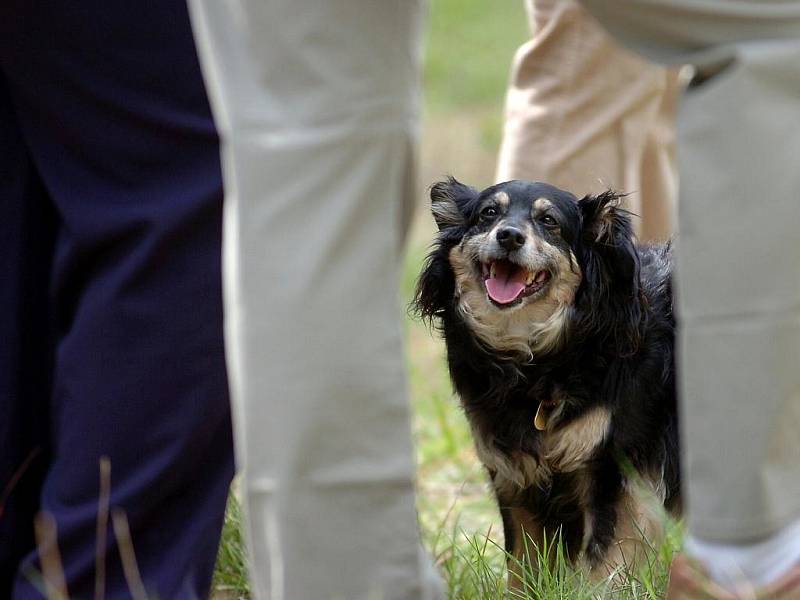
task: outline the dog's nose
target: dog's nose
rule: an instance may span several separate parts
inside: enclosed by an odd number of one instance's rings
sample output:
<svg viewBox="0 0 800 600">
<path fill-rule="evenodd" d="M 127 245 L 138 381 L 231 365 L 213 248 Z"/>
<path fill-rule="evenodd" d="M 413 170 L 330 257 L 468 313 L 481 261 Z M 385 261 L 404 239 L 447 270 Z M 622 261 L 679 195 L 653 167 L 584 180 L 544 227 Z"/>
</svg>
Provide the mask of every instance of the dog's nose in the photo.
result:
<svg viewBox="0 0 800 600">
<path fill-rule="evenodd" d="M 525 238 L 522 232 L 518 229 L 514 227 L 504 227 L 497 232 L 496 237 L 499 244 L 505 249 L 510 252 L 521 248 L 525 242 Z"/>
</svg>

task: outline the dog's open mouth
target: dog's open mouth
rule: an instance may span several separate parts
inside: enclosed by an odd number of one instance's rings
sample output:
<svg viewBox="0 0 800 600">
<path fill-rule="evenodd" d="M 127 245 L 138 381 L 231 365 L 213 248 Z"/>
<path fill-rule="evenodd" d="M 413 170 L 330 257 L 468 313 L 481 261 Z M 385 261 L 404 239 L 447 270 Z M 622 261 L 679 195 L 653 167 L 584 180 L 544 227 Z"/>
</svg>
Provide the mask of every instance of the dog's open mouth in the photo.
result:
<svg viewBox="0 0 800 600">
<path fill-rule="evenodd" d="M 497 306 L 504 307 L 514 305 L 523 298 L 535 294 L 544 288 L 552 277 L 548 270 L 530 271 L 515 263 L 503 259 L 487 263 L 481 263 L 486 290 L 489 297 Z"/>
</svg>

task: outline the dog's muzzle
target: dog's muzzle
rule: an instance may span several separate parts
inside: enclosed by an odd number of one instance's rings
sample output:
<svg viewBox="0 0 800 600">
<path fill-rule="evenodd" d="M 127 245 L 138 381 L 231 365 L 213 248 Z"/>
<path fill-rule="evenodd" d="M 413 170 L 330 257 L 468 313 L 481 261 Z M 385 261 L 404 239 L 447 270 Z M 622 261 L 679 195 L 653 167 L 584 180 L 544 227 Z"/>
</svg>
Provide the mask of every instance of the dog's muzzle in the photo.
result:
<svg viewBox="0 0 800 600">
<path fill-rule="evenodd" d="M 484 282 L 488 296 L 495 304 L 503 307 L 515 304 L 519 301 L 540 291 L 545 287 L 551 278 L 551 273 L 547 270 L 532 271 L 506 259 L 500 259 L 486 263 L 482 263 Z"/>
</svg>

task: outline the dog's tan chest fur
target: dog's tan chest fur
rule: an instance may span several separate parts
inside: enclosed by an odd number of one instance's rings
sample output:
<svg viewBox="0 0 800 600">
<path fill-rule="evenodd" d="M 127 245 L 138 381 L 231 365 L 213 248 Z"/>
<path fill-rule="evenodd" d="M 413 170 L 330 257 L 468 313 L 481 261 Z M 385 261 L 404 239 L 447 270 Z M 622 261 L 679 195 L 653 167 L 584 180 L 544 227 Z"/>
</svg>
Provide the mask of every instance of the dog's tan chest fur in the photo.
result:
<svg viewBox="0 0 800 600">
<path fill-rule="evenodd" d="M 542 435 L 538 456 L 518 450 L 507 453 L 497 448 L 492 437 L 473 427 L 473 431 L 477 455 L 487 468 L 494 473 L 494 484 L 500 490 L 513 494 L 535 485 L 541 487 L 546 485 L 554 472 L 575 472 L 586 464 L 594 452 L 604 441 L 609 431 L 611 420 L 609 411 L 603 407 L 595 407 L 563 427 L 558 427 L 557 423 L 551 423 L 543 433 L 531 433 L 531 435 Z"/>
</svg>

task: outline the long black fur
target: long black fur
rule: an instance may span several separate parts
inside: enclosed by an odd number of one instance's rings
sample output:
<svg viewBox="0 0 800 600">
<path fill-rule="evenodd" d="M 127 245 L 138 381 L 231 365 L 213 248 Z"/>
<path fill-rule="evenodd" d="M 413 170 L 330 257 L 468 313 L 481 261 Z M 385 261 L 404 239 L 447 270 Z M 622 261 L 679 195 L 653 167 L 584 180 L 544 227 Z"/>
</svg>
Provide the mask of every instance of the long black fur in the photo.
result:
<svg viewBox="0 0 800 600">
<path fill-rule="evenodd" d="M 480 192 L 451 178 L 431 187 L 431 202 L 448 202 L 458 208 L 458 214 L 433 210 L 440 230 L 418 280 L 414 306 L 445 338 L 450 376 L 473 428 L 491 433 L 496 449 L 510 456 L 519 451 L 539 458 L 541 434 L 532 426 L 538 403 L 557 391 L 571 399 L 561 418 L 568 423 L 596 405 L 608 408 L 612 416 L 610 432 L 581 475 L 591 478 L 592 539 L 583 543 L 583 509 L 574 500 L 575 473 L 555 473 L 545 487 L 534 486 L 511 496 L 496 489 L 505 527 L 506 545 L 510 552 L 517 532 L 508 517 L 510 506 L 523 506 L 550 532 L 560 531 L 570 557 L 574 559 L 584 543 L 589 562 L 600 562 L 614 540 L 615 508 L 630 467 L 641 473 L 661 473 L 666 509 L 675 510 L 680 503 L 678 447 L 674 370 L 674 324 L 671 288 L 671 253 L 669 245 L 645 246 L 634 244 L 630 215 L 618 206 L 620 197 L 612 192 L 580 199 L 557 197 L 568 217 L 561 230 L 583 274 L 569 315 L 567 339 L 557 350 L 527 359 L 490 349 L 476 336 L 456 309 L 454 274 L 447 256 L 476 226 L 481 200 L 510 184 L 501 184 Z"/>
</svg>

